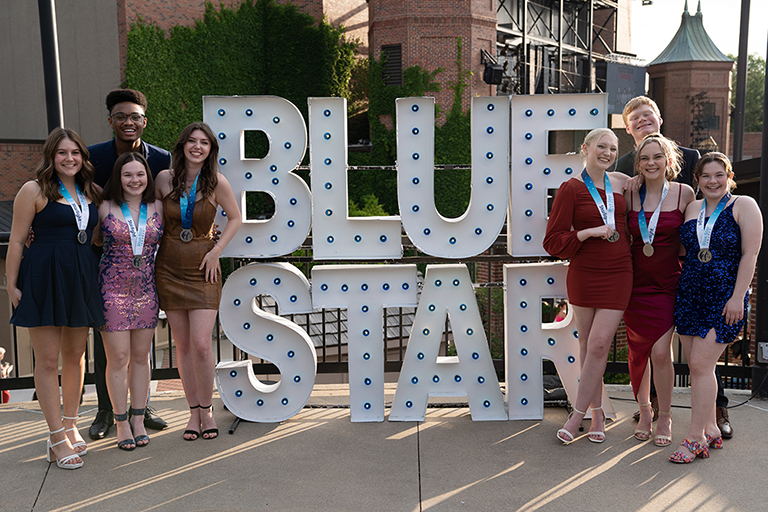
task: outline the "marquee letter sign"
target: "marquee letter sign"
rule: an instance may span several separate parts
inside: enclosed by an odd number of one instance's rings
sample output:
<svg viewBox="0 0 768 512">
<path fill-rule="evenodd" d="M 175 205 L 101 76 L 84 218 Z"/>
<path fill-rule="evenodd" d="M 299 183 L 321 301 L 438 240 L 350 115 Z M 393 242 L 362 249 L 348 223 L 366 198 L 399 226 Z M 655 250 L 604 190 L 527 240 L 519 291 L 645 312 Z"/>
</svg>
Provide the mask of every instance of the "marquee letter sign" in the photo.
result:
<svg viewBox="0 0 768 512">
<path fill-rule="evenodd" d="M 507 253 L 517 257 L 545 256 L 542 245 L 552 193 L 582 168 L 581 159 L 573 151 L 588 130 L 606 126 L 607 94 L 575 94 L 472 98 L 471 117 L 472 157 L 471 200 L 466 212 L 454 220 L 439 215 L 434 204 L 434 98 L 402 98 L 397 100 L 398 216 L 350 218 L 348 213 L 346 100 L 339 98 L 309 98 L 309 147 L 313 193 L 293 171 L 302 160 L 307 144 L 307 127 L 298 109 L 285 99 L 267 96 L 203 97 L 203 111 L 220 144 L 219 163 L 245 210 L 246 192 L 260 191 L 274 198 L 275 214 L 268 220 L 246 219 L 222 257 L 272 258 L 290 254 L 303 244 L 312 227 L 314 260 L 397 260 L 402 258 L 402 229 L 421 252 L 437 257 L 456 259 L 473 257 L 493 245 L 507 219 Z M 506 378 L 508 411 L 504 405 L 468 269 L 464 264 L 428 265 L 420 298 L 415 265 L 314 265 L 311 285 L 295 267 L 286 263 L 256 263 L 231 273 L 223 289 L 220 316 L 225 334 L 241 350 L 276 364 L 282 377 L 278 384 L 264 384 L 254 375 L 251 361 L 220 362 L 216 369 L 217 387 L 226 406 L 238 416 L 252 421 L 273 422 L 288 419 L 305 406 L 316 376 L 316 351 L 309 336 L 298 324 L 258 308 L 257 297 L 268 294 L 278 303 L 280 315 L 311 312 L 313 307 L 347 308 L 351 421 L 384 421 L 384 380 L 383 309 L 397 306 L 417 308 L 389 419 L 395 421 L 423 421 L 430 396 L 467 396 L 473 420 L 540 419 L 543 415 L 542 359 L 553 360 L 569 396 L 576 397 L 579 372 L 579 343 L 572 312 L 562 322 L 542 324 L 542 300 L 566 297 L 566 263 L 505 264 L 504 268 Z M 247 131 L 264 131 L 271 145 L 265 158 L 245 158 L 244 138 Z M 438 356 L 447 317 L 456 356 Z M 603 405 L 609 418 L 616 416 L 604 391 Z M 223 228 L 227 219 L 219 209 L 216 222 Z"/>
<path fill-rule="evenodd" d="M 251 355 L 265 359 L 277 366 L 281 374 L 281 381 L 276 384 L 264 384 L 254 374 L 251 360 L 218 363 L 216 370 L 217 388 L 226 407 L 239 417 L 253 422 L 278 422 L 290 418 L 301 410 L 310 396 L 316 377 L 316 352 L 309 336 L 303 328 L 285 318 L 266 312 L 257 306 L 256 297 L 267 294 L 276 300 L 280 314 L 295 314 L 312 312 L 308 281 L 294 266 L 286 263 L 247 265 L 232 273 L 223 288 L 220 309 L 221 324 L 228 339 L 237 347 Z"/>
<path fill-rule="evenodd" d="M 293 104 L 282 98 L 266 96 L 226 97 L 203 97 L 204 118 L 218 138 L 220 170 L 227 178 L 240 202 L 243 222 L 236 236 L 224 249 L 221 257 L 274 257 L 290 254 L 302 244 L 309 233 L 311 221 L 311 194 L 305 182 L 291 171 L 301 162 L 307 145 L 306 125 L 300 112 Z M 274 215 L 268 220 L 246 219 L 245 192 L 265 192 L 273 198 L 275 205 Z M 245 131 L 261 131 L 266 134 L 270 144 L 269 153 L 262 159 L 245 157 Z M 215 219 L 222 230 L 226 224 L 226 218 L 220 208 Z"/>
</svg>

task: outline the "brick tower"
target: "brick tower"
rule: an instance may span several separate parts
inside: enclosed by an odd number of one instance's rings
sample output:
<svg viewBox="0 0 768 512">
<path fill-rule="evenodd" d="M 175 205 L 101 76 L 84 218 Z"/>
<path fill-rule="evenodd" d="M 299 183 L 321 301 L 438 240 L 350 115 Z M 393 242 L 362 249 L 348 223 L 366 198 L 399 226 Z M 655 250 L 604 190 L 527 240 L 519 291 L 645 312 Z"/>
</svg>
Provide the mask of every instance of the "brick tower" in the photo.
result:
<svg viewBox="0 0 768 512">
<path fill-rule="evenodd" d="M 717 143 L 719 151 L 725 151 L 728 146 L 730 113 L 731 74 L 735 63 L 716 47 L 704 28 L 700 1 L 695 15 L 689 14 L 686 0 L 680 28 L 664 51 L 650 63 L 647 69 L 650 79 L 650 95 L 659 105 L 664 122 L 661 128 L 665 135 L 682 145 L 699 149 L 711 137 Z"/>
<path fill-rule="evenodd" d="M 445 87 L 459 78 L 455 64 L 457 53 L 457 38 L 462 37 L 462 69 L 474 72 L 469 79 L 470 84 L 463 96 L 463 108 L 468 109 L 471 96 L 478 95 L 485 96 L 496 95 L 495 86 L 485 84 L 482 79 L 484 67 L 481 63 L 481 49 L 495 56 L 496 26 L 496 13 L 494 9 L 494 2 L 486 0 L 369 0 L 369 42 L 371 55 L 378 60 L 384 48 L 390 67 L 387 71 L 391 83 L 397 85 L 397 72 L 416 65 L 427 71 L 433 71 L 441 66 L 445 70 L 436 77 L 444 89 L 435 95 L 437 101 L 444 109 L 451 106 L 453 92 Z"/>
</svg>

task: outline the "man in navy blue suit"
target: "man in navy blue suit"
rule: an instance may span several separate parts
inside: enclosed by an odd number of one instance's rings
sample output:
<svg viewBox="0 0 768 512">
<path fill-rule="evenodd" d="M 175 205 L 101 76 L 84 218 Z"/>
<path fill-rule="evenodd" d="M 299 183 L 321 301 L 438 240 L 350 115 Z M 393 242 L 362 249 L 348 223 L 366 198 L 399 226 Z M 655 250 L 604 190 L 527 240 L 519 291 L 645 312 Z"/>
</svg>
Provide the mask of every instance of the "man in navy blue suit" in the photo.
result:
<svg viewBox="0 0 768 512">
<path fill-rule="evenodd" d="M 109 113 L 108 121 L 116 136 L 108 141 L 89 146 L 90 160 L 95 169 L 94 183 L 103 188 L 111 175 L 115 161 L 122 154 L 128 152 L 139 152 L 147 159 L 153 178 L 162 170 L 171 168 L 171 156 L 169 152 L 145 142 L 141 139 L 147 120 L 146 116 L 147 102 L 143 93 L 129 89 L 112 90 L 107 96 L 106 105 Z M 98 330 L 94 330 L 94 376 L 98 399 L 98 411 L 95 419 L 89 430 L 89 434 L 92 439 L 100 439 L 106 436 L 114 421 L 112 406 L 108 393 L 105 376 L 106 360 L 102 337 Z M 148 428 L 159 430 L 167 426 L 166 422 L 154 414 L 151 408 L 146 407 L 144 425 Z"/>
</svg>

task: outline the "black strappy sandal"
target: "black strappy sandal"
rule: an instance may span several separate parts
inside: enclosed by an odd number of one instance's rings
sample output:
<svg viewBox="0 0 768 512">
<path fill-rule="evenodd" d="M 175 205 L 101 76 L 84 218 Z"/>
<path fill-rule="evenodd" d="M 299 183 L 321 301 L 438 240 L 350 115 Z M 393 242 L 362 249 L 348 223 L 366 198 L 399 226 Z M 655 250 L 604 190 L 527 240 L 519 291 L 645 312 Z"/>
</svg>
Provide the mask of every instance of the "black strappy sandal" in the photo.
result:
<svg viewBox="0 0 768 512">
<path fill-rule="evenodd" d="M 136 448 L 136 444 L 134 438 L 130 438 L 118 441 L 117 445 L 119 449 L 127 451 L 131 451 Z M 114 414 L 114 422 L 128 422 L 128 412 L 121 414 Z M 130 423 L 129 426 L 130 429 Z"/>
<path fill-rule="evenodd" d="M 203 439 L 209 440 L 217 438 L 219 432 L 217 427 L 212 429 L 203 430 L 202 435 Z M 201 409 L 210 409 L 210 412 L 213 413 L 213 408 L 212 404 L 206 407 L 204 406 L 197 406 Z M 207 433 L 210 437 L 205 437 Z"/>
<path fill-rule="evenodd" d="M 192 435 L 195 437 L 186 438 L 188 437 L 184 437 L 182 438 L 186 441 L 192 441 L 196 440 L 201 436 L 200 431 L 196 430 L 185 430 L 183 435 Z M 195 406 L 190 406 L 190 410 L 201 408 L 201 407 L 202 406 L 199 405 Z"/>
<path fill-rule="evenodd" d="M 150 440 L 149 436 L 145 434 L 134 437 L 134 440 L 136 447 L 143 447 L 148 445 Z M 130 408 L 130 415 L 138 417 L 143 421 L 144 416 L 145 412 L 145 408 L 138 409 Z M 144 444 L 140 444 L 141 441 Z"/>
</svg>

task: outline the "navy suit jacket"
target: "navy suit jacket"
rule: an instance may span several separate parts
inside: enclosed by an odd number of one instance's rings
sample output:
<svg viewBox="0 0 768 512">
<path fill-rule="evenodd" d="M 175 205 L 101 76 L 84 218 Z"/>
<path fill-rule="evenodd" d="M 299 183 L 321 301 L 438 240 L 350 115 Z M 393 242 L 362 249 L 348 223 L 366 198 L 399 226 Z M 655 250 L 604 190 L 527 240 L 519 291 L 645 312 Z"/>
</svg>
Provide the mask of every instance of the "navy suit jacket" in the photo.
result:
<svg viewBox="0 0 768 512">
<path fill-rule="evenodd" d="M 117 157 L 115 139 L 92 145 L 87 148 L 90 154 L 90 161 L 95 169 L 94 183 L 103 188 L 111 175 Z M 142 141 L 141 144 L 142 154 L 147 160 L 154 179 L 160 171 L 171 168 L 171 154 L 167 151 L 163 149 Z"/>
</svg>

